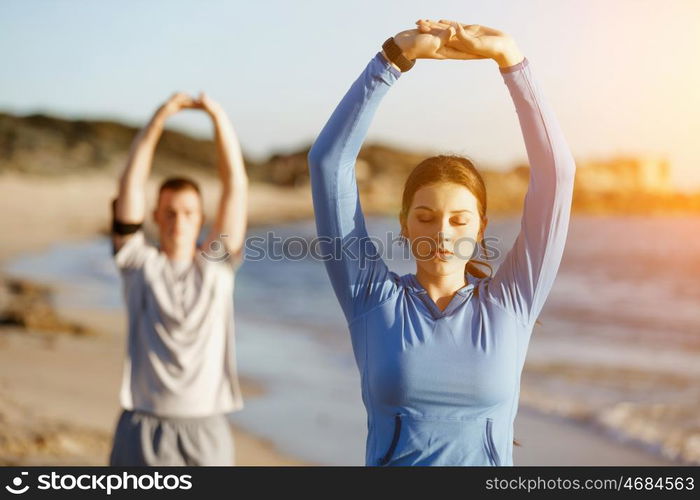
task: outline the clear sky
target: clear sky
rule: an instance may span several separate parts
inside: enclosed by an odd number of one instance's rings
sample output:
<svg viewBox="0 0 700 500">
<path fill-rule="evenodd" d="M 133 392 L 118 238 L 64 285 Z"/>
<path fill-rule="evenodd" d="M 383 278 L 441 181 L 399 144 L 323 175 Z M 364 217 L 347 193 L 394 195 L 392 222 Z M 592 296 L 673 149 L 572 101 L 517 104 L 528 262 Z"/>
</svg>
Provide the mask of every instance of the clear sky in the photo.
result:
<svg viewBox="0 0 700 500">
<path fill-rule="evenodd" d="M 416 19 L 445 17 L 494 27 L 512 34 L 531 63 L 534 74 L 556 111 L 577 160 L 596 159 L 618 154 L 655 154 L 667 156 L 673 165 L 676 186 L 700 189 L 700 67 L 698 63 L 700 0 L 422 0 L 284 1 L 280 0 L 192 1 L 71 1 L 3 0 L 0 4 L 0 45 L 3 57 L 0 73 L 0 110 L 18 113 L 45 112 L 67 117 L 108 118 L 139 125 L 176 89 L 194 93 L 203 89 L 223 104 L 234 122 L 245 151 L 256 159 L 311 143 L 345 91 L 387 37 L 412 26 Z M 393 87 L 374 121 L 369 138 L 415 149 L 465 154 L 483 164 L 499 168 L 527 159 L 515 112 L 495 61 L 421 61 Z M 174 118 L 171 126 L 203 136 L 212 133 L 205 116 L 191 111 Z"/>
</svg>

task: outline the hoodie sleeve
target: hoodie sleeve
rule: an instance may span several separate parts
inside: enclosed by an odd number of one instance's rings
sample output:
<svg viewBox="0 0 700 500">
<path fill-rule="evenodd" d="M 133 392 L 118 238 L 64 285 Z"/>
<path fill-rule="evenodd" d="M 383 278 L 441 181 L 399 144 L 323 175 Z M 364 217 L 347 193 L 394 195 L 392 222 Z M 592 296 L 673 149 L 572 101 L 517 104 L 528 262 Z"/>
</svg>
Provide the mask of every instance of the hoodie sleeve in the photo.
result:
<svg viewBox="0 0 700 500">
<path fill-rule="evenodd" d="M 544 97 L 533 76 L 530 61 L 526 58 L 518 64 L 499 69 L 514 103 L 524 140 L 530 165 L 530 174 L 528 190 L 525 198 L 520 230 L 515 242 L 488 285 L 488 296 L 516 317 L 531 330 L 542 309 L 555 279 L 562 257 L 568 230 L 576 165 L 573 157 L 554 113 Z"/>
<path fill-rule="evenodd" d="M 383 97 L 401 73 L 392 66 L 378 53 L 354 82 L 334 111 L 310 150 L 308 157 L 312 194 L 320 251 L 335 293 L 348 323 L 382 301 L 397 288 L 398 276 L 387 268 L 374 243 L 369 239 L 361 207 L 355 175 L 355 162 L 374 115 Z"/>
</svg>

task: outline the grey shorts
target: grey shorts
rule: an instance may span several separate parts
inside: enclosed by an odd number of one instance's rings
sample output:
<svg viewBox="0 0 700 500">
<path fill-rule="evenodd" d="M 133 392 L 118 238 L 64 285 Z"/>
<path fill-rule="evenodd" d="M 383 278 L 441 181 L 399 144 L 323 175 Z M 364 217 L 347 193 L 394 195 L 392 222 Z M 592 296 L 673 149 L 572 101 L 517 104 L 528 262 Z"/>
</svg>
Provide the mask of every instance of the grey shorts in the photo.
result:
<svg viewBox="0 0 700 500">
<path fill-rule="evenodd" d="M 123 410 L 117 424 L 110 459 L 110 466 L 159 466 L 182 465 L 194 466 L 217 465 L 234 465 L 234 444 L 230 425 L 226 416 L 222 415 L 192 418 L 178 417 L 162 417 L 139 411 Z"/>
</svg>

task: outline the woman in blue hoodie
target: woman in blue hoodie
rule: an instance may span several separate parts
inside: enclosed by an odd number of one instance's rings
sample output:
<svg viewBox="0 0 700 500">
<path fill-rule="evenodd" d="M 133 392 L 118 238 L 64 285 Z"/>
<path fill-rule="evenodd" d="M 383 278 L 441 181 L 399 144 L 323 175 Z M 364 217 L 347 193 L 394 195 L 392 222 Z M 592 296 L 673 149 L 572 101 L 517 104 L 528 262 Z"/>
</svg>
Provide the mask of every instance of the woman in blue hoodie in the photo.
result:
<svg viewBox="0 0 700 500">
<path fill-rule="evenodd" d="M 317 229 L 327 271 L 349 327 L 356 361 L 361 375 L 362 395 L 368 416 L 366 465 L 512 465 L 513 426 L 518 406 L 521 373 L 532 329 L 555 279 L 563 253 L 569 221 L 575 169 L 574 160 L 556 118 L 534 78 L 532 66 L 509 35 L 486 26 L 420 20 L 416 29 L 404 31 L 387 41 L 346 93 L 313 145 L 308 157 Z M 388 269 L 368 236 L 360 204 L 354 169 L 355 161 L 379 103 L 398 78 L 420 58 L 447 59 L 494 59 L 512 99 L 518 116 L 530 164 L 529 188 L 524 203 L 520 233 L 500 267 L 493 273 L 489 265 L 471 258 L 483 245 L 487 220 L 484 182 L 470 160 L 455 156 L 435 156 L 422 161 L 410 174 L 405 184 L 400 215 L 401 233 L 416 259 L 416 272 L 400 276 Z"/>
</svg>

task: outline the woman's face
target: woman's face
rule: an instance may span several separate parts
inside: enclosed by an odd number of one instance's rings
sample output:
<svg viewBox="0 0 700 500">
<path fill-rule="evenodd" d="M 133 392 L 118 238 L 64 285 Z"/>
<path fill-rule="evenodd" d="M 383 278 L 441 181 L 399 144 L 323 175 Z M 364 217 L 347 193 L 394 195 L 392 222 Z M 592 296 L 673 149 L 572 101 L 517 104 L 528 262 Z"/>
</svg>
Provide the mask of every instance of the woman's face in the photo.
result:
<svg viewBox="0 0 700 500">
<path fill-rule="evenodd" d="M 469 189 L 459 184 L 447 182 L 426 185 L 416 191 L 403 228 L 404 235 L 409 239 L 412 253 L 422 271 L 432 275 L 445 276 L 457 273 L 463 274 L 466 263 L 472 258 L 476 244 L 480 241 L 483 230 L 479 214 L 477 200 Z"/>
</svg>

